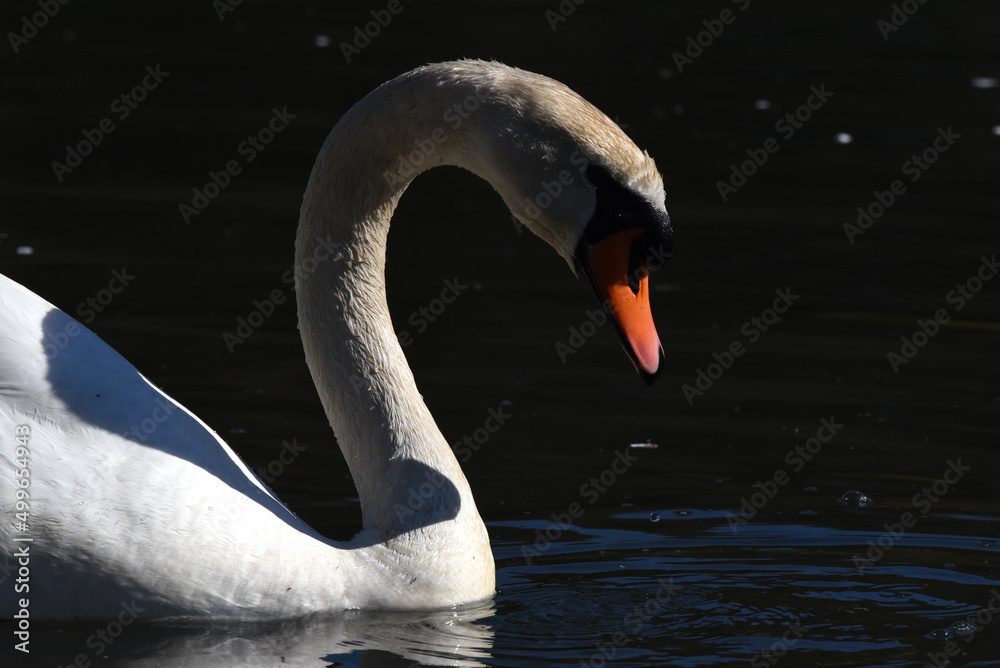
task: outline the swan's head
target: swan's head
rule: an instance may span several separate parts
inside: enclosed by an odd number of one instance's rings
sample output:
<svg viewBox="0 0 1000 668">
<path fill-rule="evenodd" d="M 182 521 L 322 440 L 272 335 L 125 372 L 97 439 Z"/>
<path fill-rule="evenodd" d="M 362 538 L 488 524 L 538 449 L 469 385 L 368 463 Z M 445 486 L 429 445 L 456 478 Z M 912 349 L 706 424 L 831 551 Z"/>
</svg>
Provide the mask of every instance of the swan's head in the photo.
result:
<svg viewBox="0 0 1000 668">
<path fill-rule="evenodd" d="M 663 353 L 649 307 L 649 272 L 659 268 L 672 253 L 673 233 L 666 207 L 662 179 L 652 159 L 635 145 L 616 123 L 566 86 L 546 77 L 494 64 L 487 95 L 505 112 L 494 117 L 495 127 L 489 149 L 494 174 L 490 178 L 517 219 L 555 248 L 580 278 L 589 282 L 620 337 L 624 348 L 645 381 L 650 384 L 661 370 Z"/>
<path fill-rule="evenodd" d="M 594 188 L 594 210 L 577 242 L 572 256 L 575 273 L 589 282 L 618 333 L 623 346 L 639 373 L 647 383 L 652 383 L 660 372 L 663 359 L 663 350 L 653 322 L 649 300 L 649 272 L 660 269 L 673 252 L 673 233 L 668 214 L 663 206 L 662 191 L 657 204 L 622 183 L 601 166 L 591 166 L 586 172 L 588 181 Z"/>
</svg>

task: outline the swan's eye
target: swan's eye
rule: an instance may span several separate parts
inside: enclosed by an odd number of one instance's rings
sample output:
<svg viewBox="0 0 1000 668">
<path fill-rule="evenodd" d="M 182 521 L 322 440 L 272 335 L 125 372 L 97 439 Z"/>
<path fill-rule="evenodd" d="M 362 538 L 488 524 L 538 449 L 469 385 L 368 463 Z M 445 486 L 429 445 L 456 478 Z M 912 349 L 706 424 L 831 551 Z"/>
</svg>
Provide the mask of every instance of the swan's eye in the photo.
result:
<svg viewBox="0 0 1000 668">
<path fill-rule="evenodd" d="M 638 295 L 640 288 L 640 281 L 648 277 L 648 271 L 645 266 L 640 265 L 630 269 L 627 280 L 629 287 L 634 295 Z"/>
<path fill-rule="evenodd" d="M 667 226 L 660 227 L 650 226 L 632 243 L 629 249 L 628 270 L 627 280 L 629 286 L 634 294 L 638 294 L 640 282 L 648 278 L 650 273 L 661 267 L 672 256 L 673 246 L 673 239 L 672 230 Z"/>
</svg>

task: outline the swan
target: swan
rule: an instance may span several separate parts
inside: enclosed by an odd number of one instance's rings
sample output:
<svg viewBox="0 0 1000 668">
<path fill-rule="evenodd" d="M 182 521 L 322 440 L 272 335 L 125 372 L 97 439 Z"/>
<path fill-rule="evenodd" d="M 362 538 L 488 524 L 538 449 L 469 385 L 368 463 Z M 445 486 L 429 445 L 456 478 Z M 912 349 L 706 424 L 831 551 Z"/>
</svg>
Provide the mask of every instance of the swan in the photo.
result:
<svg viewBox="0 0 1000 668">
<path fill-rule="evenodd" d="M 320 150 L 305 191 L 295 245 L 296 298 L 305 359 L 356 486 L 364 519 L 361 531 L 347 543 L 329 540 L 295 517 L 206 423 L 161 391 L 88 329 L 16 282 L 0 276 L 0 548 L 6 581 L 0 584 L 0 618 L 33 620 L 202 618 L 253 621 L 356 609 L 408 610 L 446 608 L 490 599 L 495 589 L 495 570 L 488 535 L 460 466 L 421 398 L 392 326 L 386 302 L 384 272 L 387 231 L 396 204 L 413 177 L 436 165 L 458 165 L 488 180 L 517 219 L 553 247 L 577 276 L 591 284 L 641 377 L 651 383 L 661 369 L 663 352 L 649 308 L 649 272 L 672 253 L 672 235 L 662 180 L 652 159 L 596 108 L 558 81 L 494 62 L 460 61 L 418 67 L 376 88 L 341 117 Z"/>
</svg>

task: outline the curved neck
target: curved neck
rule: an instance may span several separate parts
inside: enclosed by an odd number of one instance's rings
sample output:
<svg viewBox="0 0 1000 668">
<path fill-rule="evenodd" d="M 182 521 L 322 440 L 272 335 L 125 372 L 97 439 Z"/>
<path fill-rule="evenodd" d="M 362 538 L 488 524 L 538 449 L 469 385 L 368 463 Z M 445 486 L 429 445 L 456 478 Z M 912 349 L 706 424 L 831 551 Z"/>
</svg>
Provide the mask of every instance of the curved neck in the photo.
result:
<svg viewBox="0 0 1000 668">
<path fill-rule="evenodd" d="M 396 80 L 379 88 L 351 109 L 330 133 L 316 161 L 303 202 L 296 245 L 296 288 L 301 334 L 309 367 L 328 417 L 349 466 L 360 497 L 364 526 L 390 536 L 460 517 L 481 524 L 467 482 L 451 450 L 421 398 L 394 331 L 386 303 L 384 269 L 387 232 L 398 199 L 414 176 L 432 166 L 451 163 L 483 173 L 480 165 L 465 163 L 473 141 L 472 117 L 450 116 L 449 111 L 477 100 L 470 85 L 430 88 L 422 81 L 419 105 L 407 94 L 419 83 Z"/>
</svg>

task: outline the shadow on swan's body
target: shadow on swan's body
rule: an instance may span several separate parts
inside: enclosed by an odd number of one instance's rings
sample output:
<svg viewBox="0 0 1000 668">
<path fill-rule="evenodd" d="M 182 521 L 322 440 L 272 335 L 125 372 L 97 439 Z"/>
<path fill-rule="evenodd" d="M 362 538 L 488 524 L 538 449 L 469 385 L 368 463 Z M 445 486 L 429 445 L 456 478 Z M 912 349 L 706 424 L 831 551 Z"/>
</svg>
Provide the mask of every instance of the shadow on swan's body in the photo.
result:
<svg viewBox="0 0 1000 668">
<path fill-rule="evenodd" d="M 270 619 L 350 609 L 430 609 L 480 601 L 493 595 L 496 576 L 488 537 L 463 473 L 420 396 L 391 324 L 385 298 L 385 246 L 390 217 L 407 184 L 420 172 L 442 163 L 461 166 L 489 180 L 518 219 L 551 245 L 596 290 L 638 371 L 650 383 L 659 371 L 663 355 L 648 308 L 648 267 L 670 255 L 672 234 L 656 166 L 606 116 L 557 81 L 494 63 L 466 61 L 421 67 L 382 85 L 346 113 L 330 134 L 317 158 L 303 202 L 296 244 L 296 292 L 305 358 L 358 490 L 363 514 L 363 531 L 346 544 L 321 537 L 287 510 L 212 430 L 154 386 L 96 336 L 22 286 L 0 276 L 0 470 L 30 470 L 28 527 L 15 527 L 16 498 L 13 485 L 0 487 L 0 555 L 10 558 L 31 550 L 30 610 L 32 619 L 114 618 L 126 603 L 141 608 L 140 618 L 195 617 L 243 620 Z M 21 605 L 13 587 L 0 589 L 0 617 L 10 619 Z M 13 435 L 27 433 L 19 450 Z"/>
</svg>

